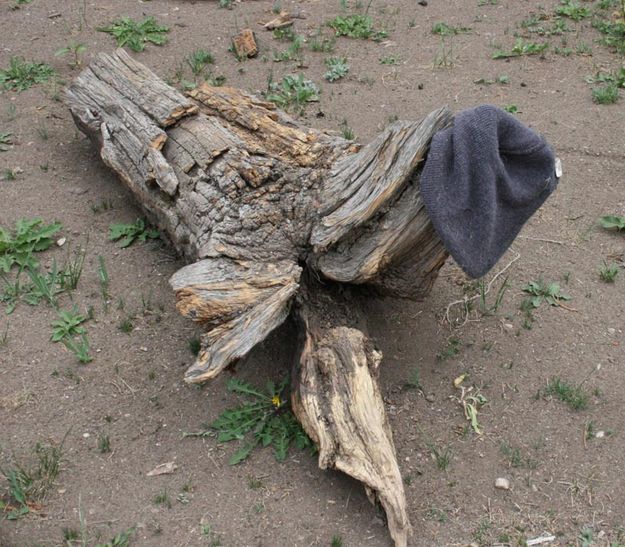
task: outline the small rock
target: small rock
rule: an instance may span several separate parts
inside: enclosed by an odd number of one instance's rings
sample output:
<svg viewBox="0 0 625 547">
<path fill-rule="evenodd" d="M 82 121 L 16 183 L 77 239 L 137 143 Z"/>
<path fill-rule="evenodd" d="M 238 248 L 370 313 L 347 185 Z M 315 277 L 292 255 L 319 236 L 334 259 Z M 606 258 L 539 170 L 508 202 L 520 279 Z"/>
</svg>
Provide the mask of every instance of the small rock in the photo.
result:
<svg viewBox="0 0 625 547">
<path fill-rule="evenodd" d="M 426 401 L 430 402 L 431 403 L 435 401 L 435 395 L 431 393 L 425 396 Z"/>
<path fill-rule="evenodd" d="M 69 189 L 69 192 L 76 195 L 81 195 L 86 193 L 89 191 L 85 188 L 79 187 L 73 187 Z"/>
<path fill-rule="evenodd" d="M 608 333 L 612 335 L 615 334 L 616 331 L 615 328 L 611 328 L 611 327 L 607 329 Z"/>
<path fill-rule="evenodd" d="M 496 478 L 495 484 L 495 488 L 505 490 L 509 490 L 510 488 L 510 483 L 508 479 L 499 477 L 501 478 Z"/>
<path fill-rule="evenodd" d="M 64 236 L 56 241 L 57 246 L 61 247 L 62 246 L 66 243 L 66 239 Z"/>
<path fill-rule="evenodd" d="M 89 438 L 90 436 L 90 434 L 88 433 L 83 433 L 83 438 Z"/>
<path fill-rule="evenodd" d="M 604 438 L 605 436 L 605 431 L 601 430 L 595 433 L 595 437 L 598 438 Z"/>
</svg>

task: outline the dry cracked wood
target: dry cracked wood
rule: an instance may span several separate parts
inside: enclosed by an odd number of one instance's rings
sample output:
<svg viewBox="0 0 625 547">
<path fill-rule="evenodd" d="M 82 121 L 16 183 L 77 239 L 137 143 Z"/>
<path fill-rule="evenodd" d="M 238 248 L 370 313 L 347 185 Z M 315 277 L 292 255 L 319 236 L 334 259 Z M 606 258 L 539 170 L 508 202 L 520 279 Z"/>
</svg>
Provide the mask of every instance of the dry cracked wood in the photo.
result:
<svg viewBox="0 0 625 547">
<path fill-rule="evenodd" d="M 199 356 L 184 378 L 190 382 L 204 382 L 250 351 L 290 314 L 295 296 L 305 342 L 296 369 L 294 409 L 310 435 L 320 445 L 320 466 L 337 468 L 361 480 L 377 496 L 387 512 L 390 531 L 398 545 L 404 545 L 410 528 L 392 439 L 376 379 L 380 356 L 362 331 L 349 324 L 349 314 L 320 316 L 313 292 L 321 293 L 335 282 L 366 285 L 381 293 L 417 299 L 427 294 L 447 255 L 427 216 L 419 193 L 419 175 L 432 135 L 452 122 L 451 113 L 443 107 L 419 122 L 395 122 L 363 149 L 340 137 L 309 128 L 263 100 L 235 88 L 202 86 L 183 96 L 121 50 L 99 55 L 68 87 L 66 101 L 79 128 L 89 136 L 100 151 L 101 159 L 123 179 L 151 220 L 190 262 L 170 279 L 180 312 L 205 326 Z"/>
</svg>

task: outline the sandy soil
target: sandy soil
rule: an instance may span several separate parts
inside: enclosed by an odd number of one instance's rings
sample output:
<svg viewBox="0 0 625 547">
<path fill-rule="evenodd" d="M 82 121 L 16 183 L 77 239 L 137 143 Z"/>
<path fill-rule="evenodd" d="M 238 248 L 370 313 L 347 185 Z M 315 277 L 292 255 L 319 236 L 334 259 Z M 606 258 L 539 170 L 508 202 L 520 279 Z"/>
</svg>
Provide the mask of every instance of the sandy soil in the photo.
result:
<svg viewBox="0 0 625 547">
<path fill-rule="evenodd" d="M 332 85 L 323 79 L 325 54 L 303 49 L 303 62 L 272 63 L 273 52 L 286 48 L 256 24 L 271 17 L 272 1 L 244 1 L 224 10 L 214 1 L 81 1 L 35 0 L 12 11 L 13 0 L 4 0 L 0 8 L 0 68 L 16 55 L 52 64 L 65 82 L 78 73 L 54 52 L 72 42 L 85 44 L 84 63 L 95 53 L 115 49 L 113 37 L 95 30 L 124 14 L 139 19 L 150 14 L 171 28 L 168 44 L 133 55 L 163 77 L 173 77 L 186 55 L 200 47 L 211 51 L 217 60 L 212 72 L 226 76 L 227 84 L 262 93 L 268 78 L 301 71 L 322 87 L 321 102 L 308 106 L 303 116 L 308 125 L 337 132 L 343 119 L 365 143 L 393 118 L 416 119 L 445 103 L 456 110 L 482 103 L 517 106 L 519 118 L 549 138 L 563 160 L 565 175 L 558 189 L 524 229 L 516 243 L 485 281 L 514 260 L 486 297 L 490 306 L 505 277 L 510 285 L 498 310 L 490 315 L 473 313 L 465 324 L 453 329 L 443 320 L 448 304 L 477 290 L 451 262 L 443 270 L 428 300 L 418 303 L 381 299 L 367 302 L 369 332 L 384 354 L 381 383 L 390 416 L 414 529 L 411 546 L 521 544 L 546 532 L 557 537 L 551 545 L 619 545 L 625 542 L 625 481 L 623 477 L 625 420 L 621 394 L 625 387 L 625 272 L 611 284 L 600 281 L 598 270 L 603 260 L 623 261 L 625 238 L 596 226 L 599 215 L 625 215 L 625 114 L 622 104 L 596 105 L 584 77 L 621 66 L 622 58 L 595 42 L 601 37 L 588 20 L 566 22 L 574 31 L 550 38 L 526 34 L 527 39 L 552 43 L 545 55 L 492 61 L 494 46 L 512 47 L 521 22 L 533 13 L 552 14 L 559 1 L 478 0 L 372 2 L 369 12 L 390 37 L 381 43 L 339 37 L 334 55 L 347 56 L 351 73 Z M 12 227 L 17 219 L 37 217 L 62 222 L 66 245 L 40 254 L 43 267 L 65 260 L 67 246 L 86 248 L 85 270 L 74 294 L 62 297 L 63 307 L 94 308 L 94 318 L 86 324 L 94 361 L 82 366 L 62 345 L 49 342 L 54 311 L 44 304 L 34 307 L 20 303 L 11 315 L 0 317 L 0 334 L 8 328 L 6 346 L 0 348 L 0 463 L 3 469 L 33 460 L 35 443 L 65 443 L 61 472 L 40 509 L 17 520 L 0 519 L 0 546 L 64 545 L 64 529 L 80 530 L 82 517 L 87 546 L 107 541 L 123 530 L 136 526 L 131 545 L 326 546 L 338 535 L 344 545 L 390 546 L 383 515 L 369 504 L 359 484 L 337 473 L 320 471 L 312 455 L 294 450 L 283 464 L 275 461 L 270 450 L 257 450 L 247 462 L 233 468 L 226 463 L 235 447 L 211 439 L 181 438 L 238 402 L 224 387 L 231 376 L 257 384 L 286 377 L 293 354 L 293 325 L 286 323 L 231 372 L 200 389 L 184 384 L 181 374 L 194 358 L 188 346 L 197 331 L 177 314 L 167 280 L 182 264 L 166 246 L 152 242 L 123 249 L 106 239 L 111 222 L 132 222 L 142 215 L 136 203 L 104 166 L 59 99 L 60 85 L 47 84 L 21 92 L 0 92 L 0 132 L 12 133 L 14 145 L 0 155 L 0 169 L 21 170 L 14 180 L 0 180 L 0 227 Z M 572 299 L 566 307 L 539 306 L 530 330 L 523 327 L 522 286 L 537 278 L 559 282 Z M 310 38 L 329 19 L 343 12 L 337 1 L 302 0 L 281 5 L 303 17 L 295 22 L 296 32 Z M 488 400 L 477 416 L 483 433 L 478 436 L 466 420 L 452 381 L 460 375 Z M 228 50 L 230 35 L 246 24 L 256 29 L 261 56 L 239 64 Z M 544 390 L 555 376 L 583 388 L 588 395 L 588 408 L 576 412 Z M 110 276 L 111 307 L 104 311 L 97 274 L 98 256 L 103 256 Z M 472 29 L 444 41 L 430 29 L 440 21 Z M 177 462 L 175 474 L 146 478 L 147 471 L 168 460 Z M 452 454 L 445 470 L 438 468 L 431 449 Z M 172 507 L 154 504 L 154 497 L 166 490 Z M 404 388 L 417 369 L 422 390 Z M 98 451 L 98 438 L 109 436 L 112 452 Z M 509 84 L 478 84 L 479 79 L 493 80 L 505 73 Z M 131 315 L 133 331 L 122 333 L 118 324 Z M 510 480 L 510 490 L 494 489 L 498 476 Z M 91 208 L 110 199 L 113 208 L 96 213 Z M 581 42 L 591 46 L 592 56 L 574 52 Z M 399 64 L 383 65 L 378 60 L 393 55 Z M 451 344 L 459 348 L 456 356 L 443 357 Z M 574 50 L 567 56 L 555 53 L 555 46 Z M 462 306 L 452 307 L 453 320 Z"/>
</svg>

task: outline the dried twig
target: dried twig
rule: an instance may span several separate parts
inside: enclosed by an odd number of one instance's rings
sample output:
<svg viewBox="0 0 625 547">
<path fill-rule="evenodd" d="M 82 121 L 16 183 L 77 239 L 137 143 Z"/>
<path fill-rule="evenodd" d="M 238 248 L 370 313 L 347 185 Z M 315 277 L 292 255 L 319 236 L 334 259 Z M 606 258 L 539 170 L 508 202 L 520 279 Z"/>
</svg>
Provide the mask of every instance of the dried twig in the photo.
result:
<svg viewBox="0 0 625 547">
<path fill-rule="evenodd" d="M 462 323 L 456 327 L 459 328 L 463 326 L 468 322 L 469 312 L 467 304 L 489 293 L 490 290 L 494 282 L 504 273 L 522 256 L 517 252 L 515 257 L 491 279 L 487 285 L 486 290 L 482 293 L 478 293 L 470 297 L 466 296 L 462 299 L 451 302 L 447 307 L 445 313 L 445 319 L 450 326 L 452 326 L 452 322 L 450 318 L 450 312 L 453 307 L 457 305 L 464 305 L 464 317 Z"/>
</svg>

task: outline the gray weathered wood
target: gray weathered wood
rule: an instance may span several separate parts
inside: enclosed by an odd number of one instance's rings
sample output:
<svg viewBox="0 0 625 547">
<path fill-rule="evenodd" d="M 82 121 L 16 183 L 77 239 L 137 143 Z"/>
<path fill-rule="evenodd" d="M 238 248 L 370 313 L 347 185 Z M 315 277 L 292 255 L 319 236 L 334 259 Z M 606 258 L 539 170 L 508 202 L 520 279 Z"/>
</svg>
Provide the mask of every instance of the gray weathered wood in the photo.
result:
<svg viewBox="0 0 625 547">
<path fill-rule="evenodd" d="M 452 121 L 448 109 L 434 111 L 421 122 L 395 122 L 364 149 L 340 137 L 309 128 L 262 99 L 233 88 L 202 85 L 183 96 L 121 50 L 110 55 L 100 54 L 67 88 L 67 103 L 79 128 L 93 140 L 103 160 L 129 186 L 149 218 L 190 262 L 170 279 L 180 313 L 205 326 L 199 355 L 184 377 L 189 382 L 204 382 L 250 351 L 290 314 L 294 302 L 304 342 L 294 370 L 293 409 L 320 449 L 320 467 L 338 469 L 356 477 L 385 508 L 395 545 L 405 545 L 410 530 L 404 493 L 389 426 L 376 378 L 381 355 L 351 320 L 356 311 L 343 315 L 336 310 L 351 305 L 331 289 L 333 282 L 368 285 L 385 294 L 417 298 L 426 295 L 447 255 L 427 216 L 419 193 L 419 173 L 432 135 Z"/>
</svg>

